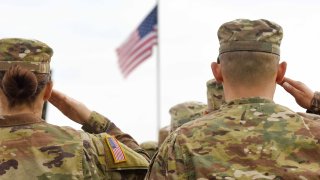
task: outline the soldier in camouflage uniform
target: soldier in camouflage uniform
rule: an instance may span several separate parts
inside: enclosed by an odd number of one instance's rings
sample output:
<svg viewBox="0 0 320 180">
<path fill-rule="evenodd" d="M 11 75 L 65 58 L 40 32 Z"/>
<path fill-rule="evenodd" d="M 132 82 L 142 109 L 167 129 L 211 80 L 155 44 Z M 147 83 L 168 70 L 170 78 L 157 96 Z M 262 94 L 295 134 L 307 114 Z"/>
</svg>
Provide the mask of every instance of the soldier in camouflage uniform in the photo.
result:
<svg viewBox="0 0 320 180">
<path fill-rule="evenodd" d="M 207 102 L 208 104 L 206 105 L 200 102 L 193 101 L 182 103 L 176 105 L 177 107 L 173 106 L 169 111 L 171 118 L 171 124 L 160 129 L 159 132 L 159 148 L 163 142 L 169 134 L 170 132 L 174 131 L 177 127 L 182 125 L 183 123 L 188 122 L 197 118 L 200 117 L 197 108 L 195 110 L 189 109 L 195 105 L 195 106 L 199 105 L 203 111 L 201 114 L 204 115 L 213 111 L 218 110 L 223 103 L 225 103 L 222 83 L 217 82 L 215 79 L 212 79 L 206 82 L 207 90 Z M 187 115 L 183 117 L 184 119 L 180 119 L 177 115 L 179 116 L 180 113 L 185 114 L 183 113 L 187 113 Z M 187 105 L 193 105 L 189 108 L 188 109 Z M 179 125 L 175 127 L 176 121 Z M 196 113 L 198 115 L 193 115 L 192 113 Z M 203 109 L 202 108 L 206 107 L 207 108 Z M 186 111 L 188 112 L 183 112 Z M 188 116 L 190 117 L 185 117 Z"/>
<path fill-rule="evenodd" d="M 174 131 L 182 125 L 186 123 L 201 117 L 206 114 L 207 114 L 207 105 L 201 102 L 195 101 L 186 101 L 188 102 L 180 103 L 170 108 L 169 112 L 171 117 L 170 131 L 172 132 Z"/>
<path fill-rule="evenodd" d="M 52 83 L 50 79 L 50 60 L 53 53 L 52 49 L 41 41 L 14 38 L 0 39 L 0 107 L 0 179 L 106 179 L 143 179 L 148 167 L 148 156 L 145 152 L 130 135 L 124 133 L 109 120 L 96 112 L 92 112 L 81 103 L 72 99 L 57 91 L 52 92 Z M 42 104 L 49 99 L 51 94 L 50 102 L 73 120 L 83 125 L 84 131 L 78 131 L 68 127 L 61 127 L 49 124 L 41 119 Z"/>
<path fill-rule="evenodd" d="M 147 141 L 140 144 L 141 147 L 146 151 L 147 151 L 150 157 L 153 157 L 154 155 L 158 150 L 158 149 L 171 132 L 173 131 L 185 123 L 200 117 L 208 112 L 207 109 L 207 105 L 200 102 L 196 102 L 190 101 L 191 102 L 187 102 L 176 105 L 171 108 L 170 108 L 169 112 L 171 116 L 171 121 L 170 125 L 165 126 L 159 129 L 158 139 L 158 143 L 154 141 Z"/>
<path fill-rule="evenodd" d="M 218 35 L 220 42 L 219 61 L 212 63 L 212 70 L 216 80 L 223 83 L 226 104 L 222 105 L 220 109 L 205 116 L 185 124 L 175 131 L 168 137 L 159 150 L 157 156 L 152 160 L 146 179 L 319 179 L 320 175 L 320 146 L 319 142 L 320 136 L 320 126 L 319 121 L 315 121 L 307 117 L 303 117 L 289 109 L 272 101 L 276 85 L 283 81 L 286 68 L 286 62 L 279 63 L 280 57 L 280 45 L 282 37 L 282 28 L 275 23 L 262 19 L 253 21 L 245 19 L 238 19 L 224 24 L 219 28 Z"/>
<path fill-rule="evenodd" d="M 207 97 L 208 113 L 209 113 L 216 110 L 220 109 L 221 105 L 225 103 L 224 95 L 223 91 L 223 87 L 222 83 L 217 82 L 215 79 L 210 79 L 212 80 L 207 81 L 206 85 L 207 87 Z"/>
<path fill-rule="evenodd" d="M 221 105 L 225 103 L 224 100 L 223 88 L 222 84 L 218 82 L 214 79 L 212 79 L 206 82 L 207 90 L 207 104 L 201 103 L 203 102 L 193 101 L 189 101 L 181 103 L 178 104 L 170 108 L 169 111 L 171 117 L 170 132 L 172 132 L 182 125 L 190 121 L 194 120 L 203 116 L 213 111 L 218 110 L 221 106 Z"/>
<path fill-rule="evenodd" d="M 171 124 L 160 129 L 159 132 L 159 148 L 163 142 L 169 134 L 170 132 L 174 131 L 177 127 L 182 125 L 182 124 L 190 121 L 200 117 L 206 114 L 219 109 L 222 104 L 225 103 L 224 99 L 223 88 L 222 84 L 218 82 L 214 79 L 212 79 L 206 82 L 207 90 L 207 102 L 208 104 L 206 105 L 200 102 L 192 101 L 181 103 L 176 105 L 171 108 L 170 108 L 169 112 L 171 117 Z M 196 108 L 195 109 L 191 109 L 195 104 Z M 190 106 L 189 108 L 187 107 Z"/>
<path fill-rule="evenodd" d="M 161 145 L 170 133 L 185 123 L 200 117 L 208 112 L 207 107 L 207 105 L 203 103 L 194 101 L 190 101 L 182 103 L 181 103 L 174 106 L 169 109 L 169 113 L 171 117 L 170 125 L 160 128 L 159 133 L 158 147 L 162 146 Z"/>
<path fill-rule="evenodd" d="M 166 125 L 168 126 L 165 126 L 159 129 L 158 142 L 158 147 L 162 146 L 161 145 L 169 134 L 170 132 L 170 125 Z"/>
<path fill-rule="evenodd" d="M 152 158 L 157 151 L 158 149 L 158 142 L 154 141 L 147 141 L 142 143 L 141 142 L 140 147 L 143 149 L 147 152 L 150 158 Z"/>
<path fill-rule="evenodd" d="M 207 105 L 203 103 L 195 101 L 190 101 L 182 103 L 181 103 L 174 106 L 170 108 L 169 112 L 171 117 L 171 121 L 170 126 L 166 126 L 160 129 L 159 132 L 159 140 L 160 144 L 154 141 L 147 141 L 140 144 L 140 147 L 144 149 L 148 153 L 150 157 L 153 157 L 156 153 L 163 142 L 170 133 L 170 132 L 174 131 L 183 124 L 190 121 L 198 118 L 203 116 L 203 115 L 207 114 Z"/>
</svg>

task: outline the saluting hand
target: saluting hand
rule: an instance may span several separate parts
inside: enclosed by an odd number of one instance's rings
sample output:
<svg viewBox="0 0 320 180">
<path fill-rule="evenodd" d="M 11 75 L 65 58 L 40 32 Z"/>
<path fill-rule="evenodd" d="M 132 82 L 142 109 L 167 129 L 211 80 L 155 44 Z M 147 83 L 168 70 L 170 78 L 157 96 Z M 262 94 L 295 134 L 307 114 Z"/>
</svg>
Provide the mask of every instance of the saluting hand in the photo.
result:
<svg viewBox="0 0 320 180">
<path fill-rule="evenodd" d="M 57 108 L 65 115 L 70 119 L 80 124 L 83 124 L 89 119 L 91 112 L 84 104 L 56 90 L 53 90 L 50 99 L 49 97 L 49 102 L 55 106 Z"/>
<path fill-rule="evenodd" d="M 283 81 L 280 85 L 289 93 L 293 96 L 298 104 L 299 105 L 304 108 L 308 110 L 311 106 L 311 102 L 314 95 L 314 92 L 310 89 L 303 83 L 302 82 L 293 80 L 289 78 L 285 77 Z"/>
</svg>

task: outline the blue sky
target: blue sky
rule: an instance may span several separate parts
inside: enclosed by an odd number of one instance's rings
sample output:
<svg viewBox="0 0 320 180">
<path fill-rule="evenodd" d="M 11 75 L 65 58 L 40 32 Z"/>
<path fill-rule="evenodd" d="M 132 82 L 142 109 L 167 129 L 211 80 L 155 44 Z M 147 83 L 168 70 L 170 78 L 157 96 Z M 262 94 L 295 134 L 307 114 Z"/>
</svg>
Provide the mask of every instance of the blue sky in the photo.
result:
<svg viewBox="0 0 320 180">
<path fill-rule="evenodd" d="M 115 1 L 107 0 L 58 0 L 54 1 L 44 0 L 30 0 L 26 1 L 10 0 L 2 0 L 0 7 L 1 38 L 8 37 L 19 37 L 37 39 L 46 43 L 54 49 L 54 54 L 51 65 L 53 72 L 54 87 L 83 102 L 91 109 L 100 112 L 112 120 L 124 131 L 129 133 L 140 142 L 157 139 L 156 120 L 156 59 L 155 55 L 138 67 L 127 79 L 123 78 L 118 68 L 115 50 L 129 35 L 155 5 L 156 1 L 138 0 L 119 0 Z M 316 73 L 318 72 L 318 43 L 320 39 L 320 35 L 317 31 L 320 27 L 318 20 L 320 16 L 320 2 L 313 0 L 298 1 L 282 0 L 261 1 L 245 0 L 241 1 L 233 0 L 226 1 L 220 0 L 172 0 L 160 2 L 159 13 L 159 43 L 161 71 L 161 126 L 169 125 L 170 119 L 168 111 L 171 106 L 181 102 L 193 100 L 206 102 L 206 81 L 212 78 L 210 63 L 216 59 L 219 45 L 216 34 L 217 30 L 222 23 L 239 18 L 259 19 L 263 18 L 275 21 L 284 28 L 284 36 L 281 47 L 281 59 L 288 62 L 287 76 L 307 83 L 314 91 L 320 89 Z M 52 124 L 73 126 L 79 130 L 80 126 L 70 121 L 53 107 L 49 105 L 48 120 Z M 296 111 L 303 111 L 295 103 L 295 101 L 278 86 L 275 97 L 276 102 L 287 106 Z"/>
</svg>

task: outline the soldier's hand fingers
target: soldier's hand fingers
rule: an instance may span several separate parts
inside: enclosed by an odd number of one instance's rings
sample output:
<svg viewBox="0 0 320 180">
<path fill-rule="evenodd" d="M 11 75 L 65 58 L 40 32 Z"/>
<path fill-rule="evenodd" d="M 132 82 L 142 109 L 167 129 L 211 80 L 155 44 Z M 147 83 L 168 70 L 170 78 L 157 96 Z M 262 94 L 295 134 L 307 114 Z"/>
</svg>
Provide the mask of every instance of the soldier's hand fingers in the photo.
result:
<svg viewBox="0 0 320 180">
<path fill-rule="evenodd" d="M 302 92 L 298 89 L 293 86 L 287 82 L 284 82 L 281 86 L 289 93 L 296 98 L 298 98 L 302 96 L 303 96 Z"/>
<path fill-rule="evenodd" d="M 82 103 L 56 90 L 53 90 L 52 93 L 51 97 L 49 98 L 49 102 L 55 106 L 57 108 L 66 116 L 70 119 L 78 123 L 82 124 L 89 119 L 91 112 L 92 111 L 88 108 Z"/>
<path fill-rule="evenodd" d="M 51 103 L 59 109 L 61 110 L 65 110 L 65 109 L 69 110 L 73 108 L 76 108 L 78 104 L 80 104 L 79 102 L 74 99 L 69 97 L 62 93 L 56 90 L 53 90 L 52 93 L 51 97 L 49 98 L 49 102 Z"/>
<path fill-rule="evenodd" d="M 49 98 L 49 102 L 55 106 L 57 108 L 64 114 L 67 116 L 70 116 L 74 111 L 73 109 L 75 108 L 77 104 L 74 101 L 74 100 L 68 97 L 62 93 L 58 91 L 54 90 L 53 89 L 51 97 Z"/>
<path fill-rule="evenodd" d="M 49 98 L 49 102 L 59 109 L 63 108 L 63 106 L 65 103 L 66 99 L 65 95 L 59 92 L 60 91 L 53 90 L 51 94 L 51 97 Z"/>
<path fill-rule="evenodd" d="M 299 90 L 304 92 L 309 90 L 309 88 L 303 83 L 302 82 L 293 80 L 289 78 L 285 77 L 283 83 L 287 82 L 288 83 L 295 88 Z"/>
</svg>

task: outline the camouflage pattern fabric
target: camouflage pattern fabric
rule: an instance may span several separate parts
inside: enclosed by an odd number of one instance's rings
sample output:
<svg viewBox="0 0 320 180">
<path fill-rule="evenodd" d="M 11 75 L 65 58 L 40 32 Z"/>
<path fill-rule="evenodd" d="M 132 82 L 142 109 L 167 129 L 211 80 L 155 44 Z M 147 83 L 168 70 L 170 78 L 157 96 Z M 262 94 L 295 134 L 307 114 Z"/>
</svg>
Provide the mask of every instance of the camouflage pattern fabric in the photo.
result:
<svg viewBox="0 0 320 180">
<path fill-rule="evenodd" d="M 236 99 L 224 105 L 218 110 L 199 119 L 190 122 L 182 126 L 170 135 L 160 148 L 157 155 L 151 163 L 149 171 L 147 175 L 147 179 L 319 179 L 320 175 L 320 146 L 319 142 L 320 136 L 320 122 L 299 115 L 287 108 L 276 104 L 270 100 L 259 98 Z"/>
<path fill-rule="evenodd" d="M 316 114 L 308 113 L 300 112 L 298 112 L 296 113 L 303 117 L 313 120 L 318 121 L 320 122 L 320 115 Z"/>
<path fill-rule="evenodd" d="M 189 101 L 181 103 L 180 103 L 170 108 L 169 112 L 171 117 L 170 131 L 172 132 L 183 124 L 196 119 L 200 117 L 211 112 L 219 109 L 221 105 L 225 103 L 224 97 L 223 86 L 222 84 L 217 82 L 215 79 L 210 79 L 212 80 L 207 81 L 206 85 L 207 87 L 207 99 L 208 105 L 205 104 L 201 102 L 195 101 Z"/>
<path fill-rule="evenodd" d="M 42 42 L 36 40 L 32 40 L 19 38 L 8 38 L 4 39 L 0 39 L 0 70 L 4 71 L 9 69 L 12 65 L 17 64 L 32 71 L 40 73 L 50 73 L 50 67 L 49 63 L 53 54 L 53 51 L 49 46 Z"/>
<path fill-rule="evenodd" d="M 222 83 L 218 83 L 215 79 L 210 79 L 212 80 L 207 81 L 206 86 L 207 84 L 207 96 L 208 112 L 211 112 L 219 109 L 221 105 L 225 103 L 223 88 L 223 87 Z"/>
<path fill-rule="evenodd" d="M 218 31 L 218 36 L 220 44 L 219 53 L 220 54 L 228 52 L 239 51 L 250 51 L 265 52 L 280 55 L 280 45 L 283 35 L 283 31 L 281 27 L 277 24 L 273 22 L 264 19 L 254 20 L 242 19 L 238 19 L 233 21 L 228 22 L 221 25 Z"/>
<path fill-rule="evenodd" d="M 157 151 L 158 149 L 158 143 L 155 141 L 147 141 L 142 143 L 141 142 L 140 147 L 143 149 L 148 153 L 149 157 L 151 157 L 152 158 Z"/>
<path fill-rule="evenodd" d="M 320 92 L 317 92 L 317 90 L 314 94 L 314 95 L 311 101 L 311 108 L 306 111 L 309 113 L 311 113 L 320 115 Z"/>
<path fill-rule="evenodd" d="M 16 178 L 31 179 L 143 179 L 147 170 L 148 162 L 145 157 L 145 152 L 139 147 L 131 137 L 124 135 L 121 140 L 115 140 L 114 137 L 106 133 L 92 134 L 81 131 L 77 131 L 68 127 L 61 127 L 49 124 L 38 118 L 32 114 L 19 114 L 21 115 L 1 116 L 0 133 L 1 138 L 0 143 L 0 179 L 11 180 Z M 120 163 L 116 163 L 117 154 L 113 155 L 116 152 L 120 152 L 119 148 L 124 155 L 126 160 Z M 108 145 L 108 139 L 112 139 L 120 146 L 114 147 Z M 99 121 L 103 116 L 94 112 L 91 120 L 94 121 L 95 117 L 100 116 Z M 112 123 L 105 118 L 106 124 L 108 125 L 109 131 Z M 100 121 L 91 123 L 101 127 Z M 117 137 L 121 134 L 121 130 L 116 130 Z M 136 148 L 132 150 L 129 146 Z M 97 127 L 90 127 L 93 130 Z M 104 131 L 107 129 L 100 129 L 99 130 Z M 126 142 L 129 142 L 127 147 Z"/>
<path fill-rule="evenodd" d="M 180 103 L 170 108 L 169 112 L 171 117 L 170 131 L 172 132 L 182 125 L 188 122 L 196 119 L 203 116 L 203 115 L 207 114 L 207 105 L 201 102 L 195 101 L 186 101 L 188 102 Z"/>
<path fill-rule="evenodd" d="M 119 141 L 140 154 L 145 157 L 145 159 L 149 160 L 150 158 L 148 155 L 148 153 L 144 151 L 134 139 L 130 135 L 123 132 L 110 120 L 102 115 L 94 111 L 90 114 L 90 119 L 87 123 L 89 124 L 84 124 L 82 128 L 85 132 L 87 132 L 95 134 L 103 133 L 105 132 L 113 136 Z"/>
<path fill-rule="evenodd" d="M 160 147 L 161 145 L 167 137 L 169 135 L 170 131 L 170 125 L 168 125 L 162 128 L 160 128 L 158 138 L 158 146 Z"/>
</svg>

